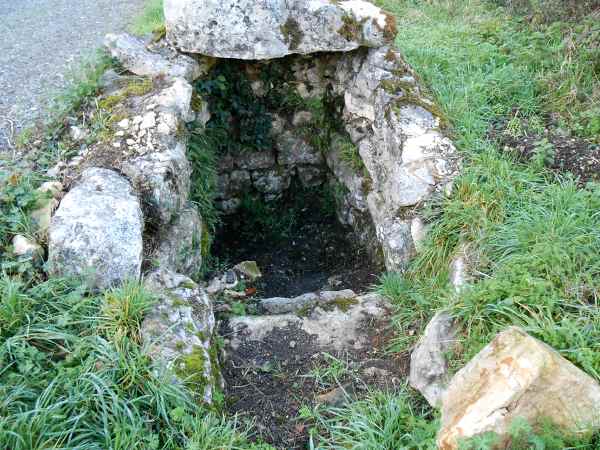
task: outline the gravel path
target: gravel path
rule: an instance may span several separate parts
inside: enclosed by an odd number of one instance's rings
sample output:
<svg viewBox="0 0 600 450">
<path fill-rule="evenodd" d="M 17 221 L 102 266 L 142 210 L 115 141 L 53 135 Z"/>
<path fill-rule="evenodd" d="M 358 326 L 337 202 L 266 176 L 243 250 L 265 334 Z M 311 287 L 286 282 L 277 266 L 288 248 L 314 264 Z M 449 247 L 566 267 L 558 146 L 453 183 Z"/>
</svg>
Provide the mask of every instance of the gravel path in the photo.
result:
<svg viewBox="0 0 600 450">
<path fill-rule="evenodd" d="M 67 82 L 65 78 L 71 68 L 79 65 L 82 58 L 92 55 L 95 49 L 101 44 L 104 34 L 124 29 L 141 10 L 144 0 L 0 0 L 0 150 L 11 148 L 16 131 L 43 114 L 45 102 L 64 87 Z"/>
</svg>

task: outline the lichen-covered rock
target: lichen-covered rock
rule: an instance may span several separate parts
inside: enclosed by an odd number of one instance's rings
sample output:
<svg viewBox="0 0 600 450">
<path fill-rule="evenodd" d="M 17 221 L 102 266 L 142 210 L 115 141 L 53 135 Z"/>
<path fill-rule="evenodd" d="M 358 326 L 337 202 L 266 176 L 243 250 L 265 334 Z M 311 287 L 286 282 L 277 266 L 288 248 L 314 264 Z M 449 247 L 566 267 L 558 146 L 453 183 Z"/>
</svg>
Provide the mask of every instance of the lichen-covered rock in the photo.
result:
<svg viewBox="0 0 600 450">
<path fill-rule="evenodd" d="M 252 173 L 252 178 L 253 186 L 260 192 L 264 194 L 270 194 L 274 196 L 278 196 L 290 186 L 291 180 L 290 173 L 283 170 L 272 169 L 270 170 L 256 171 Z"/>
<path fill-rule="evenodd" d="M 185 52 L 195 53 L 222 58 L 230 58 L 251 60 L 272 59 L 295 53 L 304 54 L 323 52 L 350 51 L 362 46 L 378 47 L 394 39 L 396 30 L 394 18 L 372 4 L 361 0 L 337 1 L 319 0 L 166 0 L 164 7 L 168 40 L 176 47 Z"/>
<path fill-rule="evenodd" d="M 150 51 L 143 40 L 125 33 L 120 34 L 107 34 L 104 40 L 104 45 L 111 54 L 115 58 L 128 70 L 136 75 L 153 77 L 162 76 L 172 78 L 182 77 L 191 83 L 202 75 L 203 71 L 197 61 L 190 57 L 179 53 L 165 45 L 155 48 L 155 51 Z"/>
<path fill-rule="evenodd" d="M 303 312 L 305 316 L 315 307 L 326 307 L 345 306 L 350 307 L 359 301 L 354 299 L 358 296 L 351 290 L 348 289 L 339 291 L 324 291 L 312 293 L 306 293 L 296 297 L 292 298 L 275 297 L 259 300 L 259 307 L 270 314 L 282 314 Z"/>
<path fill-rule="evenodd" d="M 448 382 L 448 366 L 446 356 L 455 344 L 456 334 L 456 328 L 454 320 L 447 312 L 443 311 L 436 314 L 429 323 L 411 354 L 409 382 L 411 386 L 421 392 L 431 406 L 437 407 L 441 401 L 442 395 Z"/>
<path fill-rule="evenodd" d="M 206 232 L 200 216 L 195 206 L 188 206 L 180 211 L 170 225 L 159 231 L 157 238 L 158 244 L 157 248 L 152 257 L 154 264 L 163 269 L 167 269 L 172 271 L 190 276 L 196 273 L 200 270 L 202 265 L 203 241 L 203 237 Z"/>
<path fill-rule="evenodd" d="M 317 307 L 308 314 L 301 317 L 294 314 L 285 314 L 262 316 L 247 316 L 234 318 L 229 321 L 229 325 L 232 330 L 230 338 L 230 346 L 234 353 L 244 347 L 255 347 L 258 354 L 260 354 L 259 346 L 271 340 L 269 336 L 274 336 L 280 333 L 288 333 L 292 336 L 303 336 L 311 340 L 320 351 L 328 351 L 358 350 L 366 348 L 371 344 L 370 332 L 375 330 L 371 327 L 365 327 L 365 322 L 372 324 L 379 321 L 385 321 L 389 318 L 390 306 L 384 298 L 376 294 L 369 294 L 349 299 L 345 302 L 339 298 L 331 298 L 329 302 L 323 302 L 323 307 Z M 308 303 L 316 299 L 312 296 L 306 298 Z M 284 308 L 286 302 L 281 302 L 280 306 Z M 274 307 L 276 300 L 270 304 Z"/>
<path fill-rule="evenodd" d="M 80 276 L 84 278 L 88 286 L 102 289 L 117 285 L 126 280 L 139 278 L 142 259 L 142 245 L 143 220 L 139 201 L 127 179 L 111 170 L 96 168 L 91 168 L 84 171 L 79 179 L 61 201 L 60 205 L 53 217 L 49 232 L 49 265 L 50 273 L 55 276 Z"/>
<path fill-rule="evenodd" d="M 159 269 L 146 276 L 144 284 L 147 289 L 159 297 L 153 308 L 146 316 L 141 327 L 141 335 L 151 357 L 157 363 L 172 370 L 179 381 L 185 383 L 196 393 L 198 398 L 207 403 L 211 403 L 214 390 L 222 385 L 215 345 L 212 341 L 215 324 L 212 305 L 206 292 L 186 276 L 166 270 Z"/>
<path fill-rule="evenodd" d="M 402 270 L 416 251 L 412 233 L 414 220 L 418 215 L 418 207 L 428 200 L 436 193 L 444 193 L 457 173 L 458 157 L 452 143 L 442 132 L 441 119 L 433 104 L 420 89 L 412 72 L 397 52 L 387 46 L 342 56 L 337 65 L 334 89 L 337 94 L 344 96 L 343 122 L 352 141 L 357 148 L 370 180 L 367 191 L 358 182 L 360 177 L 350 177 L 339 172 L 340 159 L 328 158 L 328 162 L 333 171 L 342 175 L 339 179 L 351 193 L 351 198 L 360 199 L 367 195 L 367 205 L 379 243 L 382 248 L 387 269 L 393 271 Z"/>
<path fill-rule="evenodd" d="M 40 194 L 40 198 L 37 200 L 35 209 L 30 214 L 32 225 L 35 227 L 36 235 L 41 241 L 45 242 L 47 239 L 47 235 L 51 220 L 52 214 L 59 204 L 58 200 L 63 190 L 63 184 L 57 181 L 49 181 L 43 183 L 36 191 Z"/>
<path fill-rule="evenodd" d="M 319 165 L 324 163 L 324 159 L 320 151 L 314 148 L 303 139 L 296 136 L 291 132 L 287 131 L 280 135 L 277 139 L 278 157 L 278 161 L 280 164 L 292 166 L 303 165 Z"/>
<path fill-rule="evenodd" d="M 191 179 L 191 165 L 187 158 L 187 137 L 185 123 L 194 119 L 194 114 L 191 109 L 192 86 L 181 77 L 171 80 L 148 84 L 148 91 L 139 95 L 126 95 L 127 87 L 102 99 L 104 103 L 111 104 L 112 114 L 121 118 L 113 123 L 107 138 L 91 146 L 79 161 L 72 161 L 74 172 L 80 171 L 82 167 L 96 166 L 116 169 L 127 176 L 140 196 L 146 219 L 150 222 L 164 226 L 168 225 L 179 211 L 187 205 L 189 196 Z"/>
<path fill-rule="evenodd" d="M 545 420 L 549 420 L 559 430 L 567 434 L 575 435 L 590 434 L 600 428 L 600 384 L 561 356 L 553 349 L 516 327 L 511 327 L 496 336 L 487 346 L 453 377 L 443 397 L 442 408 L 442 422 L 438 437 L 438 447 L 443 450 L 459 449 L 459 440 L 490 432 L 496 433 L 499 439 L 497 448 L 506 448 L 510 441 L 509 428 L 516 419 L 525 420 L 534 426 Z"/>
</svg>

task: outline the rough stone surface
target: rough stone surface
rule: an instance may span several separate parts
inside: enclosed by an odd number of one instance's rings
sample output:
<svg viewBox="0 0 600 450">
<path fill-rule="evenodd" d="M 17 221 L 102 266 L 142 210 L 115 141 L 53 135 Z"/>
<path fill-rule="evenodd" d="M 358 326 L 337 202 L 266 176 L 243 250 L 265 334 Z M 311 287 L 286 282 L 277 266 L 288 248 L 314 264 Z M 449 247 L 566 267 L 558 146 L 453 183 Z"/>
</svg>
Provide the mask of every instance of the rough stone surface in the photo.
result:
<svg viewBox="0 0 600 450">
<path fill-rule="evenodd" d="M 366 1 L 357 0 L 334 2 L 327 0 L 217 0 L 165 0 L 165 11 L 167 38 L 173 45 L 185 52 L 196 53 L 222 58 L 248 59 L 255 60 L 279 58 L 293 53 L 305 54 L 319 52 L 350 51 L 362 46 L 378 47 L 394 39 L 396 31 L 394 18 Z"/>
<path fill-rule="evenodd" d="M 409 381 L 411 386 L 421 392 L 431 406 L 437 407 L 441 401 L 442 395 L 448 382 L 448 368 L 446 356 L 455 344 L 456 330 L 453 318 L 446 312 L 439 312 L 434 316 L 425 329 L 411 355 L 410 372 Z"/>
<path fill-rule="evenodd" d="M 356 295 L 352 290 L 347 289 L 339 291 L 323 291 L 315 293 L 306 293 L 296 297 L 292 298 L 275 297 L 260 300 L 259 305 L 263 310 L 271 314 L 280 314 L 304 312 L 304 315 L 308 314 L 312 308 L 318 306 L 325 307 L 338 304 L 348 307 L 357 302 Z"/>
<path fill-rule="evenodd" d="M 382 320 L 388 317 L 389 311 L 389 306 L 384 298 L 374 293 L 358 297 L 353 304 L 338 307 L 326 308 L 317 308 L 304 318 L 293 314 L 285 314 L 265 316 L 246 316 L 233 318 L 229 322 L 232 332 L 230 344 L 233 350 L 245 345 L 255 345 L 277 331 L 289 329 L 296 333 L 300 332 L 314 338 L 316 344 L 324 351 L 330 350 L 341 351 L 347 349 L 358 350 L 371 344 L 364 325 L 366 321 Z"/>
<path fill-rule="evenodd" d="M 192 275 L 200 270 L 202 265 L 202 246 L 203 224 L 196 207 L 194 206 L 189 206 L 180 211 L 174 221 L 162 231 L 160 231 L 157 239 L 159 243 L 152 259 L 157 263 L 159 267 L 171 270 L 175 272 L 187 275 Z"/>
<path fill-rule="evenodd" d="M 39 244 L 32 240 L 22 235 L 15 235 L 12 240 L 13 253 L 19 257 L 24 257 L 36 259 L 41 259 L 44 253 L 42 248 Z"/>
<path fill-rule="evenodd" d="M 52 214 L 59 204 L 58 200 L 62 192 L 63 188 L 62 183 L 55 181 L 50 181 L 49 182 L 45 182 L 36 190 L 41 195 L 37 202 L 36 207 L 30 214 L 30 217 L 35 228 L 36 235 L 41 241 L 46 242 L 48 230 L 50 226 Z"/>
<path fill-rule="evenodd" d="M 294 136 L 292 132 L 286 131 L 277 138 L 277 146 L 279 151 L 278 160 L 280 164 L 293 166 L 302 165 L 319 165 L 323 164 L 324 160 L 319 150 L 312 147 L 303 139 Z"/>
<path fill-rule="evenodd" d="M 166 270 L 158 269 L 145 277 L 145 286 L 158 296 L 158 301 L 146 316 L 141 327 L 141 332 L 144 343 L 148 346 L 149 355 L 159 364 L 172 370 L 179 380 L 189 385 L 204 402 L 211 403 L 214 388 L 221 385 L 221 381 L 216 360 L 211 355 L 212 340 L 215 323 L 211 302 L 206 292 L 186 276 Z"/>
<path fill-rule="evenodd" d="M 416 251 L 413 235 L 413 221 L 418 215 L 418 208 L 436 193 L 443 193 L 457 172 L 458 158 L 452 142 L 443 134 L 440 119 L 435 112 L 435 106 L 420 89 L 410 68 L 396 51 L 387 46 L 353 53 L 342 56 L 337 64 L 335 92 L 344 97 L 343 120 L 350 138 L 356 146 L 367 171 L 370 182 L 367 190 L 360 177 L 344 175 L 338 168 L 340 161 L 329 157 L 328 162 L 334 173 L 342 175 L 337 179 L 350 191 L 348 197 L 359 212 L 364 207 L 364 197 L 380 245 L 382 249 L 387 269 L 391 271 L 403 270 L 407 262 Z"/>
<path fill-rule="evenodd" d="M 49 266 L 51 274 L 57 276 L 83 276 L 90 287 L 105 288 L 117 285 L 126 279 L 139 279 L 142 260 L 142 244 L 143 220 L 139 201 L 128 181 L 114 171 L 97 168 L 91 168 L 84 171 L 80 178 L 62 200 L 52 220 L 49 232 Z"/>
<path fill-rule="evenodd" d="M 526 334 L 522 329 L 511 327 L 501 333 L 454 376 L 443 397 L 441 428 L 438 435 L 438 447 L 443 450 L 458 449 L 459 440 L 488 432 L 495 432 L 500 439 L 497 448 L 506 448 L 509 442 L 508 430 L 511 424 L 517 418 L 524 419 L 533 425 L 544 419 L 549 420 L 559 429 L 566 433 L 577 434 L 589 433 L 600 428 L 600 385 L 593 379 L 545 344 Z"/>
<path fill-rule="evenodd" d="M 234 270 L 240 274 L 242 278 L 247 279 L 251 281 L 255 281 L 262 276 L 261 270 L 260 269 L 255 261 L 242 261 L 234 266 Z"/>
<path fill-rule="evenodd" d="M 155 49 L 158 51 L 150 51 L 143 40 L 125 33 L 120 34 L 107 34 L 104 40 L 104 45 L 114 58 L 115 58 L 129 71 L 137 75 L 154 77 L 159 76 L 163 76 L 172 78 L 181 77 L 191 82 L 200 77 L 203 72 L 198 62 L 186 55 L 181 54 L 166 46 Z"/>
<path fill-rule="evenodd" d="M 185 123 L 195 118 L 191 108 L 192 86 L 182 78 L 177 78 L 158 85 L 145 95 L 120 98 L 121 91 L 117 91 L 104 99 L 117 98 L 119 103 L 113 107 L 113 114 L 124 118 L 112 125 L 109 138 L 93 145 L 69 163 L 72 172 L 76 174 L 86 167 L 99 167 L 114 168 L 127 176 L 140 196 L 146 219 L 151 222 L 167 227 L 179 211 L 187 205 L 190 188 L 191 166 L 187 158 L 187 136 L 185 132 Z"/>
</svg>

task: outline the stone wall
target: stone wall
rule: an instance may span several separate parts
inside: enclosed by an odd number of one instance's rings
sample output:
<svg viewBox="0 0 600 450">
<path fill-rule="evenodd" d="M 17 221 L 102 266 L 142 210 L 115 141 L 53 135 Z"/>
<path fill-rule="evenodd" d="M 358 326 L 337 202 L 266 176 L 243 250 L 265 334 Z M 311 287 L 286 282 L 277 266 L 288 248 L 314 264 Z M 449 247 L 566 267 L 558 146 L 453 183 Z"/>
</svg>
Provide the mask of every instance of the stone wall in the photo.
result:
<svg viewBox="0 0 600 450">
<path fill-rule="evenodd" d="M 358 236 L 370 247 L 376 246 L 383 256 L 388 270 L 402 270 L 416 251 L 416 244 L 423 234 L 423 222 L 418 211 L 434 196 L 447 194 L 457 170 L 458 160 L 453 144 L 444 134 L 441 115 L 419 86 L 413 72 L 396 51 L 386 46 L 375 49 L 363 49 L 345 53 L 328 53 L 309 57 L 291 56 L 272 62 L 249 62 L 244 67 L 257 100 L 270 95 L 270 91 L 285 88 L 286 94 L 296 100 L 292 108 L 271 110 L 274 148 L 264 151 L 249 151 L 221 157 L 219 166 L 218 205 L 224 212 L 235 212 L 243 196 L 252 193 L 259 193 L 265 201 L 277 199 L 290 187 L 292 178 L 297 177 L 303 186 L 316 186 L 326 181 L 336 192 L 339 220 L 354 228 Z M 283 74 L 279 80 L 264 79 L 263 72 Z M 284 69 L 272 70 L 268 64 L 276 64 Z"/>
</svg>

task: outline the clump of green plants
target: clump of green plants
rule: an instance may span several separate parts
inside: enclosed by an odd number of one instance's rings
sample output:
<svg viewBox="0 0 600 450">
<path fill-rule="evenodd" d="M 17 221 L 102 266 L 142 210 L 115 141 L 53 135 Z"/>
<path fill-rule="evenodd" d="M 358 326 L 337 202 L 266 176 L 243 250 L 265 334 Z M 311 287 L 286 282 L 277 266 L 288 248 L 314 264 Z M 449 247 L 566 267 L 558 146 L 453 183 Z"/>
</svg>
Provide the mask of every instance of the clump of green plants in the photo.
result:
<svg viewBox="0 0 600 450">
<path fill-rule="evenodd" d="M 259 151 L 271 149 L 273 145 L 271 134 L 271 127 L 272 117 L 268 112 L 266 102 L 254 95 L 242 63 L 229 62 L 216 65 L 208 78 L 199 80 L 196 84 L 195 88 L 200 97 L 206 99 L 209 103 L 211 114 L 211 119 L 206 125 L 205 134 L 214 142 L 216 154 L 220 155 L 230 152 L 234 153 L 244 151 Z"/>
<path fill-rule="evenodd" d="M 165 22 L 163 0 L 146 0 L 142 14 L 135 20 L 131 28 L 132 32 L 140 36 L 159 31 L 165 28 L 164 27 Z"/>
<path fill-rule="evenodd" d="M 409 449 L 432 450 L 437 448 L 435 440 L 438 426 L 438 421 L 429 408 L 414 398 L 408 387 L 402 387 L 398 393 L 371 392 L 364 399 L 340 408 L 328 408 L 320 406 L 310 411 L 304 411 L 306 417 L 312 420 L 310 448 L 319 449 L 379 449 L 386 450 Z"/>
<path fill-rule="evenodd" d="M 75 281 L 56 278 L 37 284 L 3 274 L 0 278 L 0 359 L 3 369 L 0 375 L 0 447 L 18 450 L 49 448 L 75 448 L 164 449 L 195 448 L 203 450 L 253 448 L 246 435 L 247 429 L 208 411 L 194 400 L 193 393 L 184 386 L 172 383 L 171 374 L 154 366 L 139 341 L 139 324 L 150 298 L 139 284 L 131 283 L 108 292 L 99 298 L 90 294 Z"/>
<path fill-rule="evenodd" d="M 334 356 L 328 353 L 322 353 L 322 357 L 320 361 L 315 361 L 313 368 L 304 376 L 315 380 L 315 384 L 321 389 L 331 388 L 347 377 L 353 374 L 354 370 L 350 365 L 348 359 L 342 359 Z"/>
</svg>

